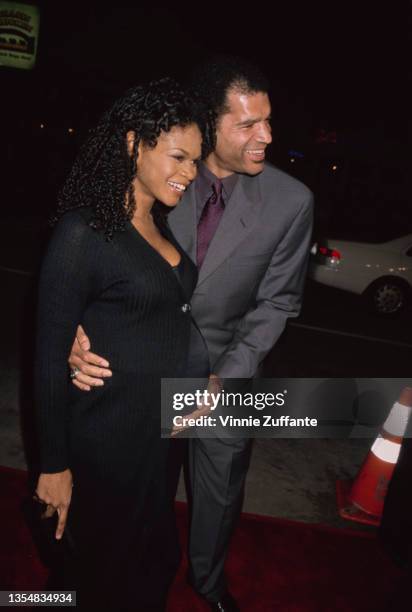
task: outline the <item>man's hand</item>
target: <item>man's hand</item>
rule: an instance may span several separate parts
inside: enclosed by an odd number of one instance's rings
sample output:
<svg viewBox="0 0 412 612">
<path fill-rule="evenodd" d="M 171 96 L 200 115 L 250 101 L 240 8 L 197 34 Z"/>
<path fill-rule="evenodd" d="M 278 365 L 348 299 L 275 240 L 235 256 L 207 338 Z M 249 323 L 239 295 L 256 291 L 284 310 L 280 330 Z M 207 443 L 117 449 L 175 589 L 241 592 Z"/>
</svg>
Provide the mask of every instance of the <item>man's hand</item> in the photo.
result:
<svg viewBox="0 0 412 612">
<path fill-rule="evenodd" d="M 193 412 L 189 414 L 184 417 L 186 419 L 196 419 L 202 416 L 207 416 L 211 413 L 212 403 L 200 403 L 197 407 Z M 214 374 L 210 374 L 209 379 L 207 390 L 210 393 L 215 395 L 222 390 L 222 382 L 220 378 Z M 171 437 L 174 437 L 189 427 L 188 425 L 174 425 L 171 433 Z"/>
<path fill-rule="evenodd" d="M 80 389 L 84 391 L 90 391 L 91 387 L 102 386 L 104 385 L 103 377 L 112 377 L 112 373 L 109 367 L 109 362 L 103 358 L 95 354 L 90 351 L 90 342 L 82 327 L 79 324 L 76 335 L 68 361 L 72 371 L 77 371 L 76 375 L 72 380 L 73 384 Z"/>
<path fill-rule="evenodd" d="M 58 522 L 55 534 L 56 539 L 60 540 L 63 535 L 67 519 L 68 511 L 72 494 L 72 488 L 73 484 L 71 471 L 67 468 L 65 471 L 51 474 L 42 473 L 39 478 L 36 491 L 37 498 L 44 502 L 47 506 L 45 513 L 45 517 L 51 517 L 56 510 L 58 514 Z"/>
</svg>

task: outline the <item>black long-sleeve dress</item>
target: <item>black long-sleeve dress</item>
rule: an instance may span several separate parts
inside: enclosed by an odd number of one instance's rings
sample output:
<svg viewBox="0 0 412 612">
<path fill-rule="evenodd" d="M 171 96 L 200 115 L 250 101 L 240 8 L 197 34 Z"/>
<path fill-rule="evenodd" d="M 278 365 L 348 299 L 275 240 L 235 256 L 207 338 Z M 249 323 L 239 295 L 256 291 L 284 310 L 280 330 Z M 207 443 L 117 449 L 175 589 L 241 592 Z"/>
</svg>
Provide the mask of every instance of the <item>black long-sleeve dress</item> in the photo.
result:
<svg viewBox="0 0 412 612">
<path fill-rule="evenodd" d="M 162 560 L 170 569 L 155 571 L 159 594 L 172 576 L 177 562 L 173 539 L 172 500 L 167 497 L 166 475 L 169 440 L 160 438 L 160 381 L 162 377 L 184 376 L 190 361 L 190 376 L 196 375 L 196 368 L 188 354 L 196 330 L 191 322 L 189 301 L 198 277 L 195 266 L 176 243 L 166 226 L 159 227 L 165 237 L 175 244 L 181 255 L 178 277 L 167 261 L 128 223 L 124 232 L 117 232 L 111 242 L 106 241 L 104 234 L 89 227 L 90 209 L 80 209 L 64 214 L 55 228 L 42 269 L 39 292 L 36 380 L 42 471 L 46 473 L 72 469 L 74 486 L 67 527 L 67 532 L 75 546 L 76 585 L 79 590 L 79 599 L 86 607 L 99 602 L 95 598 L 98 592 L 107 609 L 137 609 L 132 597 L 140 598 L 143 582 L 150 583 L 148 575 L 139 585 L 143 565 L 158 555 L 149 551 L 153 538 L 148 533 L 156 534 L 160 524 L 170 545 L 165 540 Z M 107 357 L 113 374 L 102 386 L 85 393 L 73 386 L 68 379 L 67 359 L 78 323 L 82 324 L 90 339 L 93 352 Z M 202 354 L 198 376 L 204 376 L 206 355 Z M 197 352 L 201 344 L 196 340 Z"/>
</svg>

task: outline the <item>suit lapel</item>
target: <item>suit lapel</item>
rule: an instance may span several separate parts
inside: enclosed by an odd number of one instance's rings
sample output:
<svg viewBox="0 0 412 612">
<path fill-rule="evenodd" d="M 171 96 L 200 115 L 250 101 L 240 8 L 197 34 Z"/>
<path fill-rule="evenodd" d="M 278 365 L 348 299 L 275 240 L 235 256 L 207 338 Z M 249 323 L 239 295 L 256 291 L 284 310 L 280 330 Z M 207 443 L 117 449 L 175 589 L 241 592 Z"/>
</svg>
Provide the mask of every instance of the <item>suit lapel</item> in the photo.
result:
<svg viewBox="0 0 412 612">
<path fill-rule="evenodd" d="M 168 219 L 170 227 L 176 239 L 193 261 L 196 262 L 196 210 L 195 187 L 192 183 L 189 188 L 182 198 L 180 202 L 176 207 L 169 215 Z"/>
<path fill-rule="evenodd" d="M 239 179 L 235 187 L 229 203 L 224 213 L 214 236 L 210 244 L 202 266 L 199 272 L 198 286 L 217 269 L 217 268 L 245 238 L 253 229 L 256 223 L 261 205 L 261 198 L 258 177 L 251 177 L 244 175 L 239 175 Z"/>
</svg>

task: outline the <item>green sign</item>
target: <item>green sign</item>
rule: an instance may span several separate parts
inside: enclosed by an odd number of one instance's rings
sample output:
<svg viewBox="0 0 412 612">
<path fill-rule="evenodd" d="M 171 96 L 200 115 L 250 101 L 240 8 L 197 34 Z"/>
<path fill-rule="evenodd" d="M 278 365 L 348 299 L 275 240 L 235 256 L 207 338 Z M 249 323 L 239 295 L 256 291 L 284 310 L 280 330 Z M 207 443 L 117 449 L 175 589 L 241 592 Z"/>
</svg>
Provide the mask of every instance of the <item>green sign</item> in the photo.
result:
<svg viewBox="0 0 412 612">
<path fill-rule="evenodd" d="M 36 53 L 38 41 L 39 21 L 39 11 L 38 7 L 21 3 L 13 2 L 4 2 L 0 0 L 0 66 L 6 66 L 23 69 L 32 69 L 35 65 Z"/>
</svg>

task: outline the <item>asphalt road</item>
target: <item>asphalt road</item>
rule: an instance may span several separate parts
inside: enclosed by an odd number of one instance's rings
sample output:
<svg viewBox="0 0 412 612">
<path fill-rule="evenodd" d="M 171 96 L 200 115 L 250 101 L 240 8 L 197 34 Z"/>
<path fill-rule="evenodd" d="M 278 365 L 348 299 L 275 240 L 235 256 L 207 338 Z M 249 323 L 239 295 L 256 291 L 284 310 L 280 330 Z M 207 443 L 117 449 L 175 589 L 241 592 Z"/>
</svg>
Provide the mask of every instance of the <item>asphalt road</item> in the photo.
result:
<svg viewBox="0 0 412 612">
<path fill-rule="evenodd" d="M 274 372 L 278 376 L 284 375 L 302 377 L 345 377 L 404 378 L 412 375 L 412 313 L 407 312 L 394 319 L 386 319 L 372 315 L 365 310 L 361 297 L 308 281 L 306 288 L 301 316 L 297 319 L 290 321 L 287 329 L 267 359 L 267 373 Z"/>
</svg>

